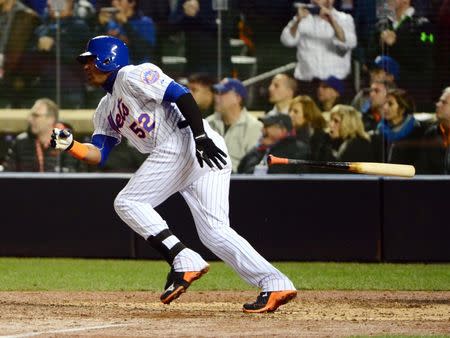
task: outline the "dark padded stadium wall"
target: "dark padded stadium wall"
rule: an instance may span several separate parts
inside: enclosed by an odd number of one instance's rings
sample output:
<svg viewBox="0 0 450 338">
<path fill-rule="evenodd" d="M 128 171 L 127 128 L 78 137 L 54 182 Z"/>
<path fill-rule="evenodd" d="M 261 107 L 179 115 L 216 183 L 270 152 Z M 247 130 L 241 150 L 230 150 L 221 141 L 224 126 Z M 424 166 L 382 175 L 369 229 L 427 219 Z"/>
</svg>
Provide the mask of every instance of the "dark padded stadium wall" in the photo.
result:
<svg viewBox="0 0 450 338">
<path fill-rule="evenodd" d="M 375 261 L 379 260 L 380 220 L 380 195 L 378 178 L 369 180 L 308 178 L 292 179 L 257 180 L 232 179 L 230 195 L 230 214 L 233 228 L 251 242 L 257 250 L 270 260 L 296 260 Z M 2 224 L 0 228 L 0 255 L 7 256 L 105 257 L 159 258 L 158 254 L 144 241 L 127 227 L 114 212 L 113 203 L 115 196 L 128 180 L 124 178 L 108 178 L 94 179 L 54 178 L 0 178 L 1 193 L 0 200 L 3 211 Z M 175 195 L 157 209 L 166 220 L 176 235 L 187 244 L 209 259 L 215 257 L 199 241 L 188 207 L 180 195 Z"/>
<path fill-rule="evenodd" d="M 403 261 L 415 262 L 419 261 L 450 262 L 450 199 L 449 195 L 450 187 L 450 179 L 431 177 L 419 177 L 411 181 L 388 179 L 384 180 L 384 190 L 383 250 L 384 260 L 392 262 Z"/>
<path fill-rule="evenodd" d="M 0 197 L 0 203 L 2 210 L 0 233 L 0 255 L 7 256 L 44 256 L 67 257 L 129 257 L 134 255 L 132 243 L 134 234 L 122 222 L 115 213 L 113 209 L 113 200 L 127 180 L 93 180 L 57 178 L 42 179 L 22 178 L 20 179 L 0 179 L 1 192 Z"/>
<path fill-rule="evenodd" d="M 310 177 L 274 179 L 269 180 L 232 178 L 230 195 L 230 215 L 233 228 L 253 244 L 255 248 L 270 260 L 377 261 L 395 262 L 399 261 L 450 262 L 450 230 L 448 218 L 450 179 L 420 177 L 410 180 L 388 179 L 359 179 L 342 176 L 338 178 Z M 0 203 L 2 212 L 0 231 L 0 256 L 27 256 L 141 258 L 159 258 L 158 254 L 144 241 L 132 232 L 116 215 L 113 208 L 113 202 L 116 195 L 126 183 L 128 178 L 84 178 L 57 176 L 14 178 L 0 175 Z M 174 233 L 188 245 L 197 250 L 208 259 L 214 258 L 213 254 L 200 243 L 188 208 L 180 195 L 174 195 L 157 209 L 170 225 Z"/>
</svg>

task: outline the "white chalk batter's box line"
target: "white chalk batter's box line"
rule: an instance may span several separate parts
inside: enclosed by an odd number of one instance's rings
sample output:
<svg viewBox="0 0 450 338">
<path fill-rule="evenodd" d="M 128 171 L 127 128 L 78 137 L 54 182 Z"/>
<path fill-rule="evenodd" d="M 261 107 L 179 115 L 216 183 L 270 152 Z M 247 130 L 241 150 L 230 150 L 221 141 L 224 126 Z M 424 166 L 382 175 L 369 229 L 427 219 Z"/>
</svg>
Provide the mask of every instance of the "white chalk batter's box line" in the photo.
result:
<svg viewBox="0 0 450 338">
<path fill-rule="evenodd" d="M 101 325 L 88 327 L 84 327 L 72 328 L 52 330 L 47 331 L 35 332 L 31 332 L 4 336 L 4 335 L 0 336 L 0 338 L 21 338 L 37 336 L 47 334 L 55 334 L 62 333 L 60 334 L 68 333 L 84 331 L 93 330 L 104 329 L 108 328 L 123 327 L 129 326 L 132 324 L 104 324 L 106 325 Z"/>
</svg>

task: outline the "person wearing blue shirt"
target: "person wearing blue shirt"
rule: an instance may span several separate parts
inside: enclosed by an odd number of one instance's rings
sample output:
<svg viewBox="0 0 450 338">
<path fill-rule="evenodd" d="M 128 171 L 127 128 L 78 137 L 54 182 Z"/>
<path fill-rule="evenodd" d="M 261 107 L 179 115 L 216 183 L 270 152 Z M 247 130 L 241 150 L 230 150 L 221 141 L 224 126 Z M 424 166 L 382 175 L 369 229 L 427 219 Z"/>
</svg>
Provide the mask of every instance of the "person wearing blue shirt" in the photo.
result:
<svg viewBox="0 0 450 338">
<path fill-rule="evenodd" d="M 138 0 L 112 0 L 111 3 L 117 10 L 106 26 L 107 34 L 119 38 L 127 44 L 130 50 L 130 57 L 133 63 L 156 62 L 156 28 L 154 22 L 150 17 L 143 15 L 139 8 L 139 4 Z"/>
</svg>

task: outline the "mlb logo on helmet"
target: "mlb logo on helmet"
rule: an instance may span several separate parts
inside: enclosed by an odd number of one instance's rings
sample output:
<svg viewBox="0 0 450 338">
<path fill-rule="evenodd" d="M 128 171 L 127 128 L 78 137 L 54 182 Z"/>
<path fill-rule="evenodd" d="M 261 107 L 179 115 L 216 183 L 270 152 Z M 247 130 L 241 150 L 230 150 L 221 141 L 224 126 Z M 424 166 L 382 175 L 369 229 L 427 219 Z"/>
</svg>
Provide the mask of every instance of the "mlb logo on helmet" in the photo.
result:
<svg viewBox="0 0 450 338">
<path fill-rule="evenodd" d="M 149 85 L 154 83 L 159 79 L 159 75 L 158 71 L 149 69 L 144 71 L 141 74 L 142 81 L 147 84 L 149 84 Z"/>
</svg>

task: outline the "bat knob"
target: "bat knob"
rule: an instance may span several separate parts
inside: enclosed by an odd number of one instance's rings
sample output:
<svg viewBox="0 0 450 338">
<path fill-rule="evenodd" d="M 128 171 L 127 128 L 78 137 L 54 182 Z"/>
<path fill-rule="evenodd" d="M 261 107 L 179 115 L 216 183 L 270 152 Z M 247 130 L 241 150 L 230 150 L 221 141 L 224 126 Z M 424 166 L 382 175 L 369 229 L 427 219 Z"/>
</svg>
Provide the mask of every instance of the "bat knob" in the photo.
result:
<svg viewBox="0 0 450 338">
<path fill-rule="evenodd" d="M 285 158 L 280 158 L 272 155 L 268 155 L 267 160 L 268 165 L 283 164 L 289 164 L 289 159 Z"/>
</svg>

